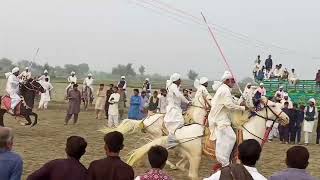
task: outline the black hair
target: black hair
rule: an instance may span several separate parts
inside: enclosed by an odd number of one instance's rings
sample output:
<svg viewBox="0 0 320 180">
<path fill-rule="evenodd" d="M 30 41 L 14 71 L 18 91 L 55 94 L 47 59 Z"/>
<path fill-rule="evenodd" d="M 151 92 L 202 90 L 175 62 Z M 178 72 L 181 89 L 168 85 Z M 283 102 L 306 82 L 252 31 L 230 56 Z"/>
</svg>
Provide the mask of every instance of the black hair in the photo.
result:
<svg viewBox="0 0 320 180">
<path fill-rule="evenodd" d="M 84 155 L 86 151 L 87 143 L 84 138 L 83 138 L 79 136 L 71 136 L 67 139 L 66 146 L 66 152 L 69 157 L 72 157 L 79 160 L 82 156 L 83 155 Z"/>
<path fill-rule="evenodd" d="M 117 131 L 112 131 L 114 132 L 111 132 L 105 135 L 104 139 L 105 143 L 105 146 L 109 148 L 108 149 L 110 152 L 119 153 L 121 149 L 122 150 L 124 146 L 123 143 L 124 139 L 123 134 Z"/>
<path fill-rule="evenodd" d="M 262 149 L 258 141 L 257 141 L 253 139 L 249 139 L 244 141 L 239 145 L 238 149 L 239 153 L 239 158 L 242 163 L 243 164 L 249 166 L 255 166 L 256 162 L 259 160 Z"/>
<path fill-rule="evenodd" d="M 148 152 L 148 159 L 150 164 L 152 168 L 157 168 L 162 169 L 164 167 L 168 157 L 168 152 L 164 147 L 160 146 L 152 146 Z"/>
<path fill-rule="evenodd" d="M 142 91 L 141 94 L 146 94 L 146 91 Z"/>
<path fill-rule="evenodd" d="M 133 89 L 133 91 L 139 93 L 139 89 Z"/>
<path fill-rule="evenodd" d="M 78 84 L 74 84 L 73 87 L 78 87 Z"/>
<path fill-rule="evenodd" d="M 49 80 L 49 78 L 45 78 L 45 81 L 48 82 Z"/>
<path fill-rule="evenodd" d="M 158 94 L 158 91 L 154 91 L 153 94 Z"/>
<path fill-rule="evenodd" d="M 104 86 L 104 84 L 102 83 L 98 86 Z"/>
<path fill-rule="evenodd" d="M 286 161 L 287 165 L 289 168 L 306 169 L 309 163 L 308 161 L 309 159 L 309 154 L 308 149 L 302 146 L 295 146 L 288 149 L 287 154 Z"/>
</svg>

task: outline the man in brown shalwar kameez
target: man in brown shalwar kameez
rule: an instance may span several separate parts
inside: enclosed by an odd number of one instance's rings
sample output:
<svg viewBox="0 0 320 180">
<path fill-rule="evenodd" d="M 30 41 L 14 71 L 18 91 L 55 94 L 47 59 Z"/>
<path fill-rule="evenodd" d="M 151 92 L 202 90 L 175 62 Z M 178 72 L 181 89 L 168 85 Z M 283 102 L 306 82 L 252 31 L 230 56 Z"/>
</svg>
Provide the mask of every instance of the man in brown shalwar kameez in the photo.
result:
<svg viewBox="0 0 320 180">
<path fill-rule="evenodd" d="M 106 95 L 105 110 L 106 119 L 108 119 L 109 114 L 108 116 L 109 103 L 110 105 L 109 101 L 110 97 L 113 92 L 113 88 L 114 86 L 115 85 L 111 84 L 108 86 L 110 87 L 108 91 L 107 89 Z"/>
<path fill-rule="evenodd" d="M 73 89 L 69 91 L 67 95 L 67 99 L 69 100 L 69 106 L 67 112 L 67 114 L 65 120 L 65 125 L 67 125 L 69 120 L 70 120 L 73 115 L 74 122 L 72 123 L 75 124 L 76 124 L 78 119 L 78 115 L 80 111 L 81 99 L 81 93 L 78 89 L 78 85 L 76 84 L 74 84 L 73 87 Z"/>
<path fill-rule="evenodd" d="M 81 164 L 79 160 L 84 155 L 86 151 L 87 143 L 84 138 L 77 136 L 72 136 L 67 139 L 66 148 L 65 150 L 67 155 L 67 159 L 58 159 L 51 161 L 47 163 L 42 167 L 38 170 L 32 173 L 26 180 L 86 180 L 87 176 L 87 170 L 84 165 Z"/>
</svg>

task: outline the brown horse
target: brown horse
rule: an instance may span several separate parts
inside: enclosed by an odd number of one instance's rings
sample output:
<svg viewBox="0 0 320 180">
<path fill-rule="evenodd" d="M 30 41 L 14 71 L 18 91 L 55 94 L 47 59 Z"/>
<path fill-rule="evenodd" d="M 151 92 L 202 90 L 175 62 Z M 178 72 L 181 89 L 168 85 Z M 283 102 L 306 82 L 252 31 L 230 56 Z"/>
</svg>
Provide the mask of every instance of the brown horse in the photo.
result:
<svg viewBox="0 0 320 180">
<path fill-rule="evenodd" d="M 45 89 L 41 86 L 42 85 L 35 80 L 31 79 L 30 79 L 24 83 L 21 83 L 20 86 L 20 93 L 21 95 L 24 99 L 24 103 L 21 103 L 17 105 L 20 106 L 20 113 L 15 115 L 16 116 L 24 117 L 27 121 L 28 122 L 24 125 L 31 125 L 31 127 L 35 126 L 37 124 L 38 116 L 36 113 L 32 112 L 32 110 L 34 106 L 34 100 L 36 96 L 39 92 L 44 93 L 45 91 Z M 0 126 L 4 126 L 4 114 L 8 112 L 6 111 L 8 110 L 0 108 Z M 34 116 L 34 120 L 32 123 L 30 116 Z M 1 99 L 2 99 L 1 95 L 0 98 Z M 0 103 L 1 105 L 1 100 Z M 25 106 L 24 104 L 25 102 Z"/>
</svg>

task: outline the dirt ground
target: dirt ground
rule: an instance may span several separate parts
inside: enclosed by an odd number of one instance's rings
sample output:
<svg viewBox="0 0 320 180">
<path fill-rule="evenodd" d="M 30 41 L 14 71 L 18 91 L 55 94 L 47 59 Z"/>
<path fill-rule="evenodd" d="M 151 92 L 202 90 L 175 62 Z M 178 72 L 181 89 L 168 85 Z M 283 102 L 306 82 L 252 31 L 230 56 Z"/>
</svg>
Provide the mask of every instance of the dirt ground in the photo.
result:
<svg viewBox="0 0 320 180">
<path fill-rule="evenodd" d="M 92 106 L 89 111 L 80 113 L 78 125 L 63 126 L 66 109 L 66 103 L 63 99 L 64 86 L 60 84 L 54 84 L 55 89 L 54 96 L 55 102 L 49 103 L 49 110 L 45 111 L 39 111 L 35 110 L 39 115 L 39 124 L 33 128 L 22 126 L 13 118 L 7 115 L 5 117 L 5 125 L 11 127 L 15 130 L 15 145 L 14 150 L 23 156 L 24 164 L 24 168 L 23 179 L 26 179 L 27 175 L 39 168 L 45 163 L 53 159 L 65 157 L 65 143 L 68 136 L 77 135 L 84 137 L 88 143 L 87 151 L 81 160 L 84 165 L 88 167 L 91 161 L 105 157 L 104 149 L 103 134 L 96 130 L 103 128 L 106 123 L 105 119 L 96 121 Z M 284 145 L 277 142 L 273 142 L 265 145 L 262 156 L 258 164 L 258 168 L 261 173 L 267 177 L 276 172 L 285 168 L 284 158 L 286 150 L 292 145 Z M 314 145 L 310 145 L 308 148 L 311 154 L 310 163 L 308 170 L 312 175 L 320 178 L 320 146 Z M 132 150 L 144 144 L 143 138 L 146 136 L 140 132 L 139 134 L 125 136 L 125 147 L 121 155 L 125 161 L 126 155 Z M 207 177 L 211 174 L 210 170 L 213 163 L 209 158 L 203 155 L 199 174 L 202 178 Z M 178 180 L 182 180 L 187 179 L 188 172 L 184 172 L 177 170 L 171 170 L 166 167 L 166 171 L 173 177 Z M 134 167 L 135 171 L 135 175 L 139 175 L 149 169 L 148 164 L 141 167 Z M 179 160 L 171 153 L 170 157 L 173 162 L 177 162 Z M 0 82 L 1 86 L 4 84 Z"/>
</svg>

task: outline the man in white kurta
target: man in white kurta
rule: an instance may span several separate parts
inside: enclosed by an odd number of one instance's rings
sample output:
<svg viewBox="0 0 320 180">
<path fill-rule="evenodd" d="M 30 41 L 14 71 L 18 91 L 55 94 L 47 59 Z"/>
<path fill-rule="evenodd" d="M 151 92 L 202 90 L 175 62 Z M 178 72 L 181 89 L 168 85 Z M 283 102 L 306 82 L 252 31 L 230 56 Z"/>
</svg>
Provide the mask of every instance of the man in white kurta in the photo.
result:
<svg viewBox="0 0 320 180">
<path fill-rule="evenodd" d="M 211 109 L 211 103 L 212 97 L 208 91 L 207 89 L 208 85 L 208 78 L 206 77 L 201 77 L 200 79 L 195 81 L 194 85 L 197 90 L 194 96 L 193 101 L 193 105 L 198 107 L 207 108 Z M 207 112 L 202 112 L 204 113 L 203 116 L 207 116 L 206 115 Z M 205 121 L 204 123 L 206 123 Z"/>
<path fill-rule="evenodd" d="M 37 79 L 40 81 L 42 82 L 40 83 L 45 82 L 45 79 L 48 78 L 49 79 L 48 83 L 49 81 L 50 83 L 50 76 L 48 74 L 48 70 L 44 70 L 44 74 Z"/>
<path fill-rule="evenodd" d="M 25 81 L 31 78 L 31 73 L 28 67 L 25 68 L 25 69 L 18 77 L 20 80 Z"/>
<path fill-rule="evenodd" d="M 90 88 L 92 93 L 93 91 L 93 85 L 94 79 L 92 78 L 92 74 L 90 73 L 89 72 L 88 77 L 85 78 L 83 84 L 85 86 L 91 87 Z"/>
<path fill-rule="evenodd" d="M 113 87 L 113 95 L 112 93 L 108 101 L 109 102 L 108 115 L 108 127 L 111 128 L 114 126 L 117 127 L 119 124 L 119 104 L 118 104 L 120 99 L 120 95 L 118 91 L 119 91 L 118 87 Z"/>
<path fill-rule="evenodd" d="M 312 98 L 309 100 L 309 104 L 306 108 L 305 106 L 305 114 L 304 118 L 303 127 L 305 141 L 305 145 L 308 145 L 310 142 L 311 137 L 314 127 L 315 121 L 317 120 L 318 116 L 318 111 L 316 106 L 316 102 L 314 98 Z"/>
<path fill-rule="evenodd" d="M 66 88 L 67 91 L 72 85 L 73 84 L 77 84 L 77 78 L 74 71 L 72 71 L 70 75 L 67 79 L 67 80 L 69 84 Z"/>
<path fill-rule="evenodd" d="M 167 91 L 168 89 L 167 100 L 168 104 L 166 109 L 166 113 L 164 119 L 164 123 L 169 133 L 168 138 L 168 147 L 172 147 L 172 146 L 176 145 L 177 142 L 174 134 L 176 129 L 184 125 L 184 119 L 182 114 L 181 103 L 181 102 L 190 103 L 183 95 L 180 91 L 179 89 L 181 82 L 180 74 L 176 73 L 174 73 L 167 82 Z"/>
<path fill-rule="evenodd" d="M 232 110 L 238 110 L 245 111 L 245 106 L 241 106 L 235 103 L 232 97 L 231 92 L 231 88 L 234 86 L 235 82 L 230 72 L 226 71 L 222 77 L 222 82 L 223 82 L 217 90 L 212 100 L 211 105 L 212 107 L 208 118 L 209 124 L 209 128 L 211 133 L 210 140 L 216 140 L 216 154 L 217 160 L 221 165 L 223 167 L 230 165 L 230 156 L 236 141 L 236 135 L 234 131 L 231 126 L 231 119 L 228 117 Z"/>
<path fill-rule="evenodd" d="M 48 105 L 48 104 L 51 100 L 51 92 L 53 88 L 52 84 L 49 81 L 47 77 L 45 80 L 46 81 L 41 83 L 42 87 L 46 90 L 45 91 L 44 93 L 41 93 L 40 101 L 39 104 L 38 109 L 47 109 Z"/>
<path fill-rule="evenodd" d="M 8 113 L 13 115 L 14 114 L 14 110 L 17 105 L 21 100 L 20 96 L 18 95 L 19 91 L 19 81 L 18 77 L 19 73 L 19 69 L 20 68 L 16 67 L 12 69 L 11 73 L 6 73 L 7 81 L 6 87 L 6 91 L 10 97 L 11 99 L 11 109 L 8 110 Z"/>
</svg>

